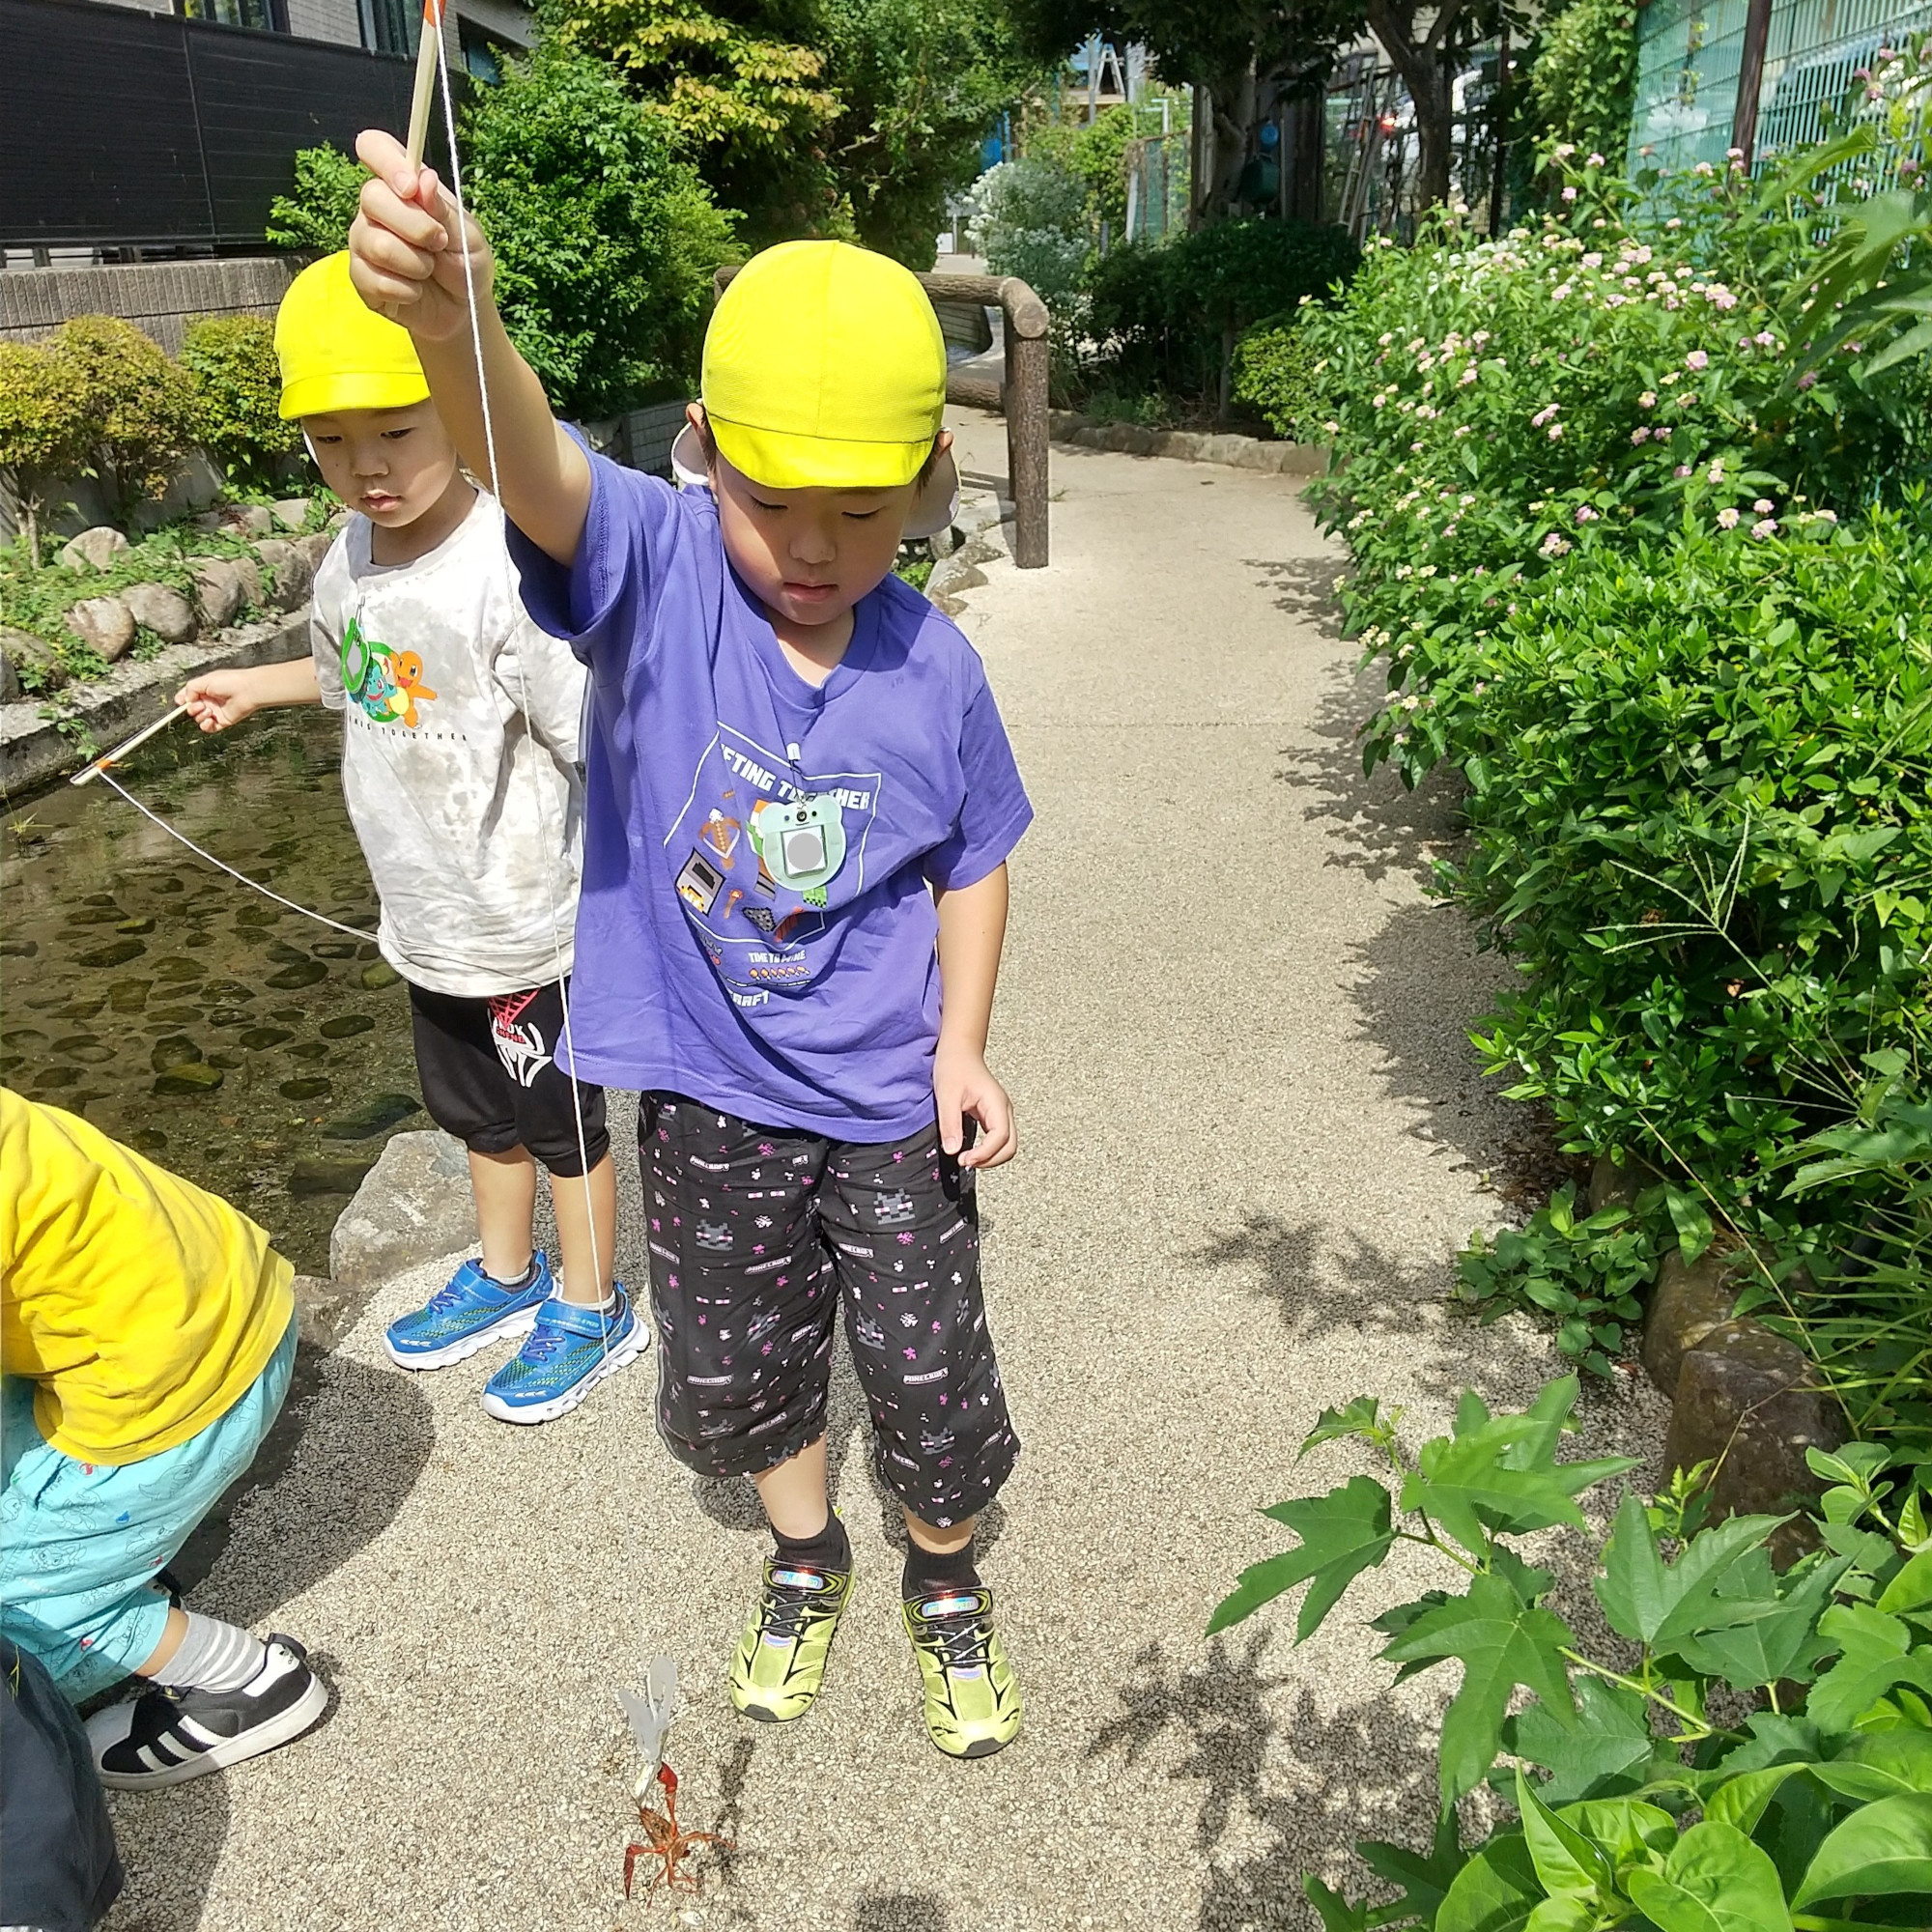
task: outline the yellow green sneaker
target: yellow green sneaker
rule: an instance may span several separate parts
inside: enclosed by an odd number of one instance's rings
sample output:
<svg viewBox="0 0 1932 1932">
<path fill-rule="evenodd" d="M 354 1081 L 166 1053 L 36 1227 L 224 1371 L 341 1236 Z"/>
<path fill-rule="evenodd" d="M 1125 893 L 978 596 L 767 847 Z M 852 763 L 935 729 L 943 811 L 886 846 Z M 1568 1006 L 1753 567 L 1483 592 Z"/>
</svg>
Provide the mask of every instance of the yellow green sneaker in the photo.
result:
<svg viewBox="0 0 1932 1932">
<path fill-rule="evenodd" d="M 941 1592 L 904 1602 L 902 1612 L 923 1681 L 925 1720 L 932 1742 L 943 1752 L 957 1758 L 978 1758 L 995 1753 L 1017 1737 L 1021 1724 L 1023 1699 L 992 1621 L 992 1596 L 984 1587 Z"/>
<path fill-rule="evenodd" d="M 827 1655 L 852 1585 L 853 1570 L 796 1565 L 773 1558 L 765 1561 L 762 1596 L 733 1657 L 728 1687 L 732 1704 L 744 1715 L 759 1721 L 787 1722 L 803 1717 L 810 1708 L 822 1685 Z"/>
</svg>

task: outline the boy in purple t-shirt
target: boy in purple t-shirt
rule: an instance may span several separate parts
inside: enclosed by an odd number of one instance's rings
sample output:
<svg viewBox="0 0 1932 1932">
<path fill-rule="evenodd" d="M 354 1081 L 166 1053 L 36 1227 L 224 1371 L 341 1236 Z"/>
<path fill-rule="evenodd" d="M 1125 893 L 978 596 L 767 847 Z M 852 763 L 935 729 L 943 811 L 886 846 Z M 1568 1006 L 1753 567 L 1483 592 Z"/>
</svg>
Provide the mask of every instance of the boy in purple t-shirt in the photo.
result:
<svg viewBox="0 0 1932 1932">
<path fill-rule="evenodd" d="M 492 306 L 489 244 L 386 134 L 364 133 L 357 151 L 373 172 L 350 243 L 357 289 L 412 332 L 437 406 L 472 469 L 495 476 L 529 611 L 589 666 L 592 699 L 571 1041 L 577 1076 L 641 1091 L 640 1134 L 654 1313 L 662 1344 L 658 1426 L 674 1456 L 707 1477 L 751 1476 L 778 1543 L 729 1674 L 732 1702 L 750 1718 L 784 1722 L 810 1710 L 852 1579 L 852 1548 L 827 1498 L 825 1411 L 838 1304 L 872 1417 L 878 1474 L 903 1506 L 909 1546 L 901 1595 L 934 1744 L 955 1757 L 996 1752 L 1018 1733 L 1022 1702 L 974 1561 L 974 1519 L 1005 1483 L 1018 1453 L 981 1303 L 974 1176 L 1016 1151 L 1011 1103 L 983 1056 L 1009 902 L 1005 862 L 1032 814 L 979 659 L 958 630 L 891 573 L 901 537 L 944 526 L 956 481 L 941 418 L 946 356 L 934 315 L 914 276 L 881 257 L 837 242 L 789 243 L 756 257 L 728 287 L 706 335 L 702 390 L 679 450 L 709 487 L 680 491 L 590 455 L 559 425 Z"/>
</svg>

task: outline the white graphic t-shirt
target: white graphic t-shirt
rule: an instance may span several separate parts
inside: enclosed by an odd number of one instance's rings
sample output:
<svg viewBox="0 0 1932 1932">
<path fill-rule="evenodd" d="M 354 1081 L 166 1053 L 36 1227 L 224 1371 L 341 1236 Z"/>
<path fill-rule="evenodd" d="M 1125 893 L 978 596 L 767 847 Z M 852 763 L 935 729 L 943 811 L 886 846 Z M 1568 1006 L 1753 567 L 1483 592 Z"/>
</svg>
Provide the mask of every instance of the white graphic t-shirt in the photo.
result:
<svg viewBox="0 0 1932 1932">
<path fill-rule="evenodd" d="M 355 515 L 325 558 L 315 580 L 312 645 L 323 702 L 346 718 L 342 775 L 346 803 L 382 902 L 378 942 L 384 956 L 407 980 L 456 997 L 497 995 L 545 983 L 569 971 L 581 864 L 582 792 L 579 761 L 585 673 L 567 647 L 536 627 L 524 611 L 496 499 L 481 492 L 466 521 L 438 548 L 408 565 L 383 566 L 370 562 L 371 523 Z"/>
</svg>

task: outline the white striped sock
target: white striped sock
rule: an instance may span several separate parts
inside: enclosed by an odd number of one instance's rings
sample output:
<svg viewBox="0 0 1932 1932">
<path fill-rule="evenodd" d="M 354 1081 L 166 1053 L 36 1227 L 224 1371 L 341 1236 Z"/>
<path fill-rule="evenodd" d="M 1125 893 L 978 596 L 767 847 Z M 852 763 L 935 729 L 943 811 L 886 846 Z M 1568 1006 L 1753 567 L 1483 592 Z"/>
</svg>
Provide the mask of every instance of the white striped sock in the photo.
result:
<svg viewBox="0 0 1932 1932">
<path fill-rule="evenodd" d="M 158 1685 L 224 1691 L 242 1689 L 261 1671 L 266 1661 L 266 1650 L 261 1641 L 240 1627 L 191 1611 L 186 1613 L 188 1628 L 173 1657 L 149 1679 Z"/>
</svg>

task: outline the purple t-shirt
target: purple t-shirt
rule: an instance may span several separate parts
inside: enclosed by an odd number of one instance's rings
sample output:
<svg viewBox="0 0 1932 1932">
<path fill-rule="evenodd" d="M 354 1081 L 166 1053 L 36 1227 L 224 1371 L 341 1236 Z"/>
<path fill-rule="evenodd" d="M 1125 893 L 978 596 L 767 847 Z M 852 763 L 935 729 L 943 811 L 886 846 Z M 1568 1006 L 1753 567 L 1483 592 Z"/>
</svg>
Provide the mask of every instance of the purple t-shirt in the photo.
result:
<svg viewBox="0 0 1932 1932">
<path fill-rule="evenodd" d="M 845 658 L 818 689 L 790 669 L 761 606 L 727 565 L 714 499 L 593 457 L 589 517 L 572 568 L 560 568 L 513 527 L 509 536 L 526 604 L 538 625 L 568 641 L 591 670 L 584 839 L 568 1061 L 582 1077 L 616 1087 L 679 1093 L 744 1119 L 867 1143 L 901 1139 L 932 1122 L 931 1071 L 940 1012 L 936 913 L 927 884 L 959 889 L 982 879 L 1009 855 L 1033 815 L 979 657 L 955 626 L 894 576 L 857 604 Z"/>
</svg>

